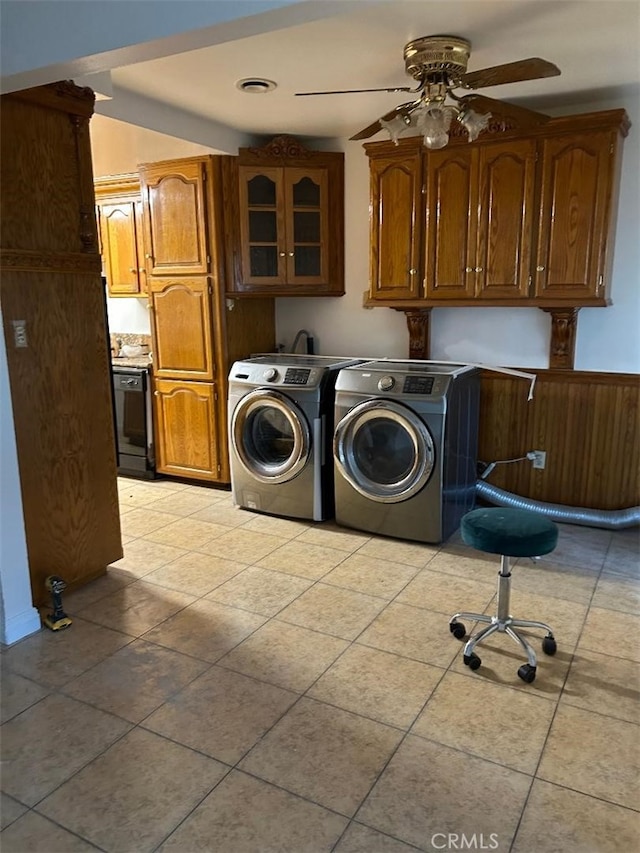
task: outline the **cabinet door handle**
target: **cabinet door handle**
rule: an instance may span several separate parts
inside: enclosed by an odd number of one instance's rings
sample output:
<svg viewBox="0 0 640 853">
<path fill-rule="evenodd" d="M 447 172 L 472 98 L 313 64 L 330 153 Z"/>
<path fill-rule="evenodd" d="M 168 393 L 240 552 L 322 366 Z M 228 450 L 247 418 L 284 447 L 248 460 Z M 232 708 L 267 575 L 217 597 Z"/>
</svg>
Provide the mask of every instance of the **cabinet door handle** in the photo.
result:
<svg viewBox="0 0 640 853">
<path fill-rule="evenodd" d="M 130 268 L 129 272 L 130 271 L 132 273 L 136 273 L 136 268 Z"/>
<path fill-rule="evenodd" d="M 145 258 L 152 260 L 150 259 L 152 259 L 152 255 L 150 254 L 145 254 Z"/>
<path fill-rule="evenodd" d="M 284 252 L 280 252 L 279 255 L 281 257 L 285 257 L 286 255 L 286 253 Z"/>
<path fill-rule="evenodd" d="M 139 273 L 145 273 L 146 271 L 144 267 L 139 267 L 138 270 Z"/>
<path fill-rule="evenodd" d="M 289 257 L 294 257 L 294 252 L 289 252 L 288 255 L 289 253 Z"/>
<path fill-rule="evenodd" d="M 466 267 L 465 270 L 466 273 L 470 273 L 474 271 L 474 268 L 472 267 Z"/>
<path fill-rule="evenodd" d="M 417 274 L 417 269 L 413 268 L 408 270 L 409 274 L 413 276 L 413 275 Z"/>
<path fill-rule="evenodd" d="M 545 267 L 543 266 L 538 265 L 536 268 L 537 271 L 540 272 L 545 270 Z"/>
<path fill-rule="evenodd" d="M 475 272 L 482 272 L 483 270 L 483 268 L 481 267 L 476 267 L 475 270 Z"/>
</svg>

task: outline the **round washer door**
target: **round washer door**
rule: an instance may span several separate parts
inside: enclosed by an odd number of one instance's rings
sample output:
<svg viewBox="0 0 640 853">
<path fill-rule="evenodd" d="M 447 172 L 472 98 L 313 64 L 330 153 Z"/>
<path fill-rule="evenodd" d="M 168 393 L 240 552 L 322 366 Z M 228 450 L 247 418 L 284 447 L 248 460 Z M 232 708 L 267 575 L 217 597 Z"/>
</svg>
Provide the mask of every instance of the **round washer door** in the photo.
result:
<svg viewBox="0 0 640 853">
<path fill-rule="evenodd" d="M 408 408 L 392 401 L 374 399 L 361 403 L 348 412 L 337 425 L 334 435 L 334 458 L 340 471 L 354 489 L 369 499 L 381 503 L 394 503 L 406 500 L 421 490 L 430 478 L 435 462 L 434 443 L 428 428 L 415 412 Z"/>
<path fill-rule="evenodd" d="M 304 467 L 309 457 L 311 444 L 309 427 L 302 411 L 290 400 L 283 395 L 270 389 L 256 389 L 242 398 L 233 412 L 231 428 L 232 447 L 242 465 L 255 479 L 265 483 L 281 483 L 293 479 Z"/>
</svg>

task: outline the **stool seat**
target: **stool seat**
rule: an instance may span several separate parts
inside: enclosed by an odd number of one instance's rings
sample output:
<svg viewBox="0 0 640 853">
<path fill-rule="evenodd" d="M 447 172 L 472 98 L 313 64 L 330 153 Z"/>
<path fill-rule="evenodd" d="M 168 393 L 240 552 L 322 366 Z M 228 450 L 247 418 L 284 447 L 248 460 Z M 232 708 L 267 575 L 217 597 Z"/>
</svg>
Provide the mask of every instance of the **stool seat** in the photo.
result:
<svg viewBox="0 0 640 853">
<path fill-rule="evenodd" d="M 479 551 L 515 557 L 530 557 L 548 554 L 556 547 L 558 536 L 558 529 L 555 523 L 542 516 L 530 511 L 516 508 L 481 508 L 469 512 L 462 518 L 460 528 L 463 542 Z"/>
<path fill-rule="evenodd" d="M 467 513 L 461 520 L 460 528 L 463 542 L 479 551 L 501 555 L 501 563 L 498 575 L 497 612 L 493 615 L 462 611 L 453 615 L 449 622 L 449 630 L 459 640 L 466 639 L 462 658 L 466 666 L 473 670 L 480 668 L 481 660 L 474 650 L 479 643 L 496 633 L 505 633 L 520 646 L 527 656 L 528 662 L 518 669 L 518 676 L 527 683 L 533 682 L 536 676 L 537 660 L 534 650 L 525 637 L 515 629 L 519 628 L 544 630 L 546 634 L 542 642 L 542 650 L 547 655 L 553 656 L 558 648 L 551 626 L 539 621 L 513 618 L 509 612 L 511 583 L 510 557 L 535 557 L 550 553 L 555 548 L 558 538 L 558 528 L 555 523 L 535 512 L 516 508 L 480 508 Z M 468 639 L 465 625 L 459 619 L 487 625 Z"/>
</svg>

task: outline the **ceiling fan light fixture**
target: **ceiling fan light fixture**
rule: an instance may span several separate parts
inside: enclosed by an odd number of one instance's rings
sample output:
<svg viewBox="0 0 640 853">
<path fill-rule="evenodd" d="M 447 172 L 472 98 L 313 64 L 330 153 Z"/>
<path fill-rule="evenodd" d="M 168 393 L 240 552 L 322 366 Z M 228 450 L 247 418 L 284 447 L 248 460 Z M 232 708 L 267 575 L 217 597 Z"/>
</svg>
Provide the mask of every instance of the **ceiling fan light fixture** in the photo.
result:
<svg viewBox="0 0 640 853">
<path fill-rule="evenodd" d="M 251 94 L 263 94 L 272 91 L 277 88 L 277 84 L 273 81 L 262 78 L 257 78 L 244 78 L 237 81 L 235 85 L 240 91 Z"/>
<path fill-rule="evenodd" d="M 480 114 L 469 108 L 463 111 L 457 118 L 465 128 L 468 134 L 469 143 L 475 141 L 481 132 L 487 129 L 492 115 L 491 113 Z"/>
<path fill-rule="evenodd" d="M 394 145 L 398 145 L 399 138 L 402 134 L 411 124 L 411 118 L 406 115 L 397 114 L 388 121 L 380 119 L 380 126 L 387 131 Z"/>
<path fill-rule="evenodd" d="M 425 109 L 420 109 L 417 116 L 416 123 L 418 129 L 422 135 L 425 147 L 429 149 L 440 149 L 446 147 L 449 141 L 449 137 L 448 132 L 453 118 L 457 116 L 458 110 L 453 107 L 429 106 Z"/>
</svg>

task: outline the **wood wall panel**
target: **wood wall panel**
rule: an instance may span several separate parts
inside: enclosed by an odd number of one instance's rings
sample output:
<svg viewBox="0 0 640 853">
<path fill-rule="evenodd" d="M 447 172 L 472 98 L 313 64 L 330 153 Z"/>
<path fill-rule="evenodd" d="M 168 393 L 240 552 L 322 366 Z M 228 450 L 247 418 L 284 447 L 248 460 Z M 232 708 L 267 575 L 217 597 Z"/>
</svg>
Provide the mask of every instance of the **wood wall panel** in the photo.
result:
<svg viewBox="0 0 640 853">
<path fill-rule="evenodd" d="M 51 605 L 43 583 L 49 574 L 59 574 L 72 589 L 105 572 L 106 566 L 122 556 L 116 473 L 116 460 L 104 293 L 98 255 L 88 123 L 93 107 L 93 92 L 63 82 L 2 96 L 1 206 L 0 293 L 16 439 L 26 541 L 33 600 L 35 605 Z M 27 346 L 17 346 L 13 323 L 20 320 L 26 327 Z"/>
<path fill-rule="evenodd" d="M 529 460 L 496 466 L 486 481 L 518 495 L 548 502 L 607 510 L 640 505 L 640 381 L 637 375 L 545 370 L 532 370 L 537 376 L 533 400 L 527 401 L 529 386 L 526 380 L 487 371 L 483 372 L 480 421 L 479 458 L 484 462 L 516 458 L 531 450 L 543 450 L 547 453 L 545 470 L 535 470 Z"/>
</svg>

